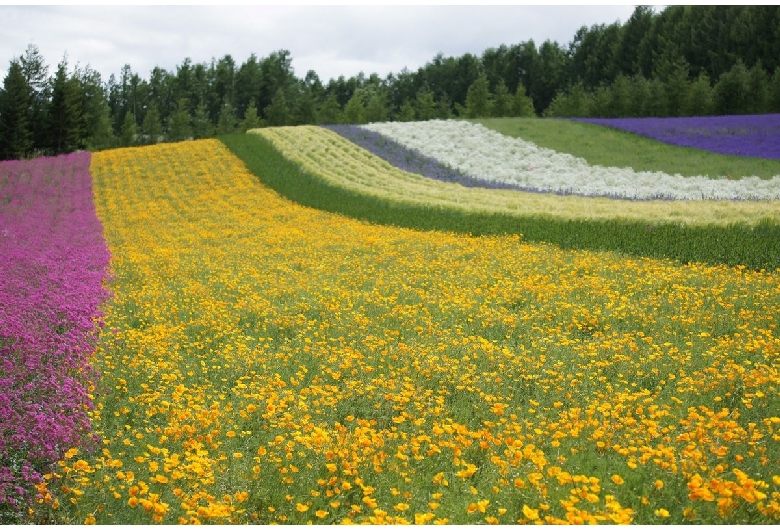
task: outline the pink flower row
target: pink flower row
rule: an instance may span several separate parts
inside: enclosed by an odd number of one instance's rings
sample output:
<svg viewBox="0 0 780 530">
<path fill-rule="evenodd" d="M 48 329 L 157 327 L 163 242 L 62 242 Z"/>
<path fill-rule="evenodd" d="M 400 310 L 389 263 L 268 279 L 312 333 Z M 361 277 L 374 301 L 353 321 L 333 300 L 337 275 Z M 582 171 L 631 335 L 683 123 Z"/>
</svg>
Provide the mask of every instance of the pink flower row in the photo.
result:
<svg viewBox="0 0 780 530">
<path fill-rule="evenodd" d="M 110 255 L 94 207 L 89 153 L 77 153 L 58 157 L 0 163 L 0 514 L 19 513 L 30 498 L 32 487 L 69 447 L 89 442 L 88 410 L 91 405 L 86 385 L 96 377 L 89 370 L 88 360 L 94 346 L 95 329 L 100 309 L 108 294 L 103 285 L 108 269 Z"/>
</svg>

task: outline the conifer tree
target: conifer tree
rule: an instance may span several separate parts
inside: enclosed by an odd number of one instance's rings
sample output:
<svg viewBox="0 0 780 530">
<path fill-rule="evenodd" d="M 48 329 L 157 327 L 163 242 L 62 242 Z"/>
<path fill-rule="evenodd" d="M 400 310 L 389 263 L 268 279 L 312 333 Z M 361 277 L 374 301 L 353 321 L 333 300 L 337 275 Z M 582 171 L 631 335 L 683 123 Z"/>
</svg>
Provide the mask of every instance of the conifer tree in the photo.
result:
<svg viewBox="0 0 780 530">
<path fill-rule="evenodd" d="M 362 90 L 356 90 L 347 103 L 344 109 L 344 118 L 346 123 L 355 124 L 362 124 L 367 122 L 365 115 L 365 105 L 363 101 L 363 94 Z"/>
<path fill-rule="evenodd" d="M 497 84 L 493 97 L 492 115 L 495 117 L 507 117 L 511 115 L 512 98 L 503 79 L 500 79 Z"/>
<path fill-rule="evenodd" d="M 184 98 L 180 98 L 177 102 L 176 106 L 168 121 L 168 139 L 173 142 L 182 141 L 190 138 L 193 136 L 190 117 L 188 110 L 188 101 Z"/>
<path fill-rule="evenodd" d="M 46 146 L 55 154 L 68 153 L 84 147 L 85 132 L 83 128 L 83 117 L 79 99 L 79 87 L 78 80 L 74 77 L 69 78 L 67 72 L 67 61 L 65 57 L 59 65 L 52 84 L 52 97 L 49 109 L 49 127 Z"/>
<path fill-rule="evenodd" d="M 230 102 L 226 100 L 223 103 L 220 110 L 219 118 L 217 128 L 217 134 L 229 134 L 234 132 L 236 127 L 236 121 L 234 115 L 232 106 Z"/>
<path fill-rule="evenodd" d="M 535 112 L 533 102 L 530 97 L 526 95 L 526 89 L 522 82 L 518 84 L 514 97 L 511 99 L 510 116 L 519 117 L 535 117 Z"/>
<path fill-rule="evenodd" d="M 135 122 L 135 117 L 131 112 L 127 112 L 122 124 L 121 131 L 120 142 L 123 147 L 128 147 L 136 144 L 137 132 L 137 128 Z"/>
<path fill-rule="evenodd" d="M 492 105 L 487 76 L 483 73 L 470 85 L 467 91 L 465 113 L 467 118 L 477 118 L 490 116 Z"/>
<path fill-rule="evenodd" d="M 11 63 L 3 84 L 3 88 L 0 92 L 0 159 L 20 159 L 25 157 L 31 152 L 33 145 L 33 136 L 29 121 L 30 90 L 25 78 L 21 64 L 14 59 Z"/>
<path fill-rule="evenodd" d="M 158 143 L 162 137 L 163 129 L 159 111 L 154 103 L 151 103 L 147 109 L 146 115 L 141 125 L 142 144 L 152 145 Z"/>
</svg>

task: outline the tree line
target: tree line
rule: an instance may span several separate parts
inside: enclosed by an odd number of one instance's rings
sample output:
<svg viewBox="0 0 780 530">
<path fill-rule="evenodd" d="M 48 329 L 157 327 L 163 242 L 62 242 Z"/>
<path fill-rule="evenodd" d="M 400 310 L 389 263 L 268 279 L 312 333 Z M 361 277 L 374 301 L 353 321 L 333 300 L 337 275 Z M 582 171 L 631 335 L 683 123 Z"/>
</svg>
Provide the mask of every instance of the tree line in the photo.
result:
<svg viewBox="0 0 780 530">
<path fill-rule="evenodd" d="M 780 6 L 668 6 L 659 13 L 640 5 L 626 22 L 581 27 L 566 46 L 548 40 L 538 46 L 533 40 L 487 49 L 480 56 L 468 53 L 456 58 L 438 54 L 415 72 L 405 69 L 382 78 L 375 74 L 336 78 L 324 83 L 312 69 L 302 78 L 295 76 L 289 51 L 279 50 L 259 59 L 254 53 L 240 65 L 229 55 L 198 64 L 187 58 L 171 72 L 156 66 L 145 79 L 124 64 L 118 76 L 111 75 L 105 83 L 90 66 L 70 69 L 65 56 L 53 73 L 34 44 L 11 62 L 0 92 L 0 158 L 9 159 L 66 153 L 81 149 L 93 150 L 206 137 L 257 127 L 325 123 L 362 123 L 392 120 L 407 121 L 457 117 L 526 116 L 571 117 L 675 116 L 780 112 Z"/>
</svg>

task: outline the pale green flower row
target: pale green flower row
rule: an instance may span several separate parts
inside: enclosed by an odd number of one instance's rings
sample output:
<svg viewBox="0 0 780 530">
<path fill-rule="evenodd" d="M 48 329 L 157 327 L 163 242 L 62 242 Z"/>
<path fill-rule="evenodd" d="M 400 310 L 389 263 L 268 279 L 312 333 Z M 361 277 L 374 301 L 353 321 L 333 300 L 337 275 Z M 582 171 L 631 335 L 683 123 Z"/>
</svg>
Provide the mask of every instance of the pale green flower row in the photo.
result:
<svg viewBox="0 0 780 530">
<path fill-rule="evenodd" d="M 259 128 L 250 132 L 266 138 L 286 157 L 300 165 L 305 170 L 332 184 L 365 194 L 389 200 L 470 211 L 494 212 L 513 215 L 542 216 L 583 220 L 608 219 L 622 219 L 654 223 L 669 222 L 692 225 L 742 223 L 753 225 L 763 219 L 780 220 L 780 210 L 776 201 L 636 201 L 612 199 L 603 197 L 560 196 L 554 194 L 464 187 L 457 184 L 438 181 L 400 170 L 328 129 L 311 126 Z"/>
</svg>

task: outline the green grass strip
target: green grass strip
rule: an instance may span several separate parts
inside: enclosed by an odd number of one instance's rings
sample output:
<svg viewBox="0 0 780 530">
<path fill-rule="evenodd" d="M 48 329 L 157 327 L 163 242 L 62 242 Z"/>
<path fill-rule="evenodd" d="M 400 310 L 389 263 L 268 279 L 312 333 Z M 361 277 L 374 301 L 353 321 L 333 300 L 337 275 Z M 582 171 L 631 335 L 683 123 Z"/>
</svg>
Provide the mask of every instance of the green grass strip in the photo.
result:
<svg viewBox="0 0 780 530">
<path fill-rule="evenodd" d="M 767 179 L 780 174 L 780 161 L 749 157 L 728 156 L 697 149 L 669 145 L 631 133 L 616 130 L 604 126 L 561 119 L 505 118 L 468 120 L 480 124 L 506 135 L 531 142 L 539 146 L 585 159 L 589 164 L 610 167 L 630 167 L 637 171 L 659 171 L 686 176 L 706 175 L 712 177 L 731 175 L 735 177 L 754 176 Z"/>
<path fill-rule="evenodd" d="M 351 191 L 328 183 L 284 157 L 266 140 L 255 134 L 236 134 L 219 137 L 221 141 L 266 185 L 287 198 L 303 205 L 375 223 L 425 230 L 443 230 L 475 235 L 520 234 L 528 241 L 553 243 L 563 248 L 615 251 L 629 255 L 672 259 L 684 263 L 697 262 L 735 266 L 742 265 L 755 270 L 772 270 L 780 268 L 780 225 L 765 220 L 752 227 L 739 224 L 720 226 L 683 226 L 669 223 L 655 224 L 618 220 L 577 220 L 450 210 L 446 208 L 395 202 Z"/>
</svg>

